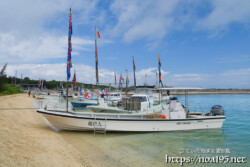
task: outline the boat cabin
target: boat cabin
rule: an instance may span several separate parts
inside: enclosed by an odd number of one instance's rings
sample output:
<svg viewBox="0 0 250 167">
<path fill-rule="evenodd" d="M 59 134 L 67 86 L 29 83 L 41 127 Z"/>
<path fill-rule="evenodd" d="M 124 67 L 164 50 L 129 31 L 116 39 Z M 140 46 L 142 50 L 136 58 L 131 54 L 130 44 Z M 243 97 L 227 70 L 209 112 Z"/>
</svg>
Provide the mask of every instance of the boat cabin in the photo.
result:
<svg viewBox="0 0 250 167">
<path fill-rule="evenodd" d="M 110 92 L 106 98 L 106 100 L 111 101 L 121 101 L 122 96 L 121 92 L 112 92 L 111 94 Z"/>
<path fill-rule="evenodd" d="M 135 91 L 135 94 L 130 97 L 126 97 L 122 98 L 122 105 L 124 109 L 124 110 L 128 110 L 143 111 L 152 109 L 154 101 L 153 102 L 153 98 L 151 90 L 147 88 L 140 88 Z"/>
</svg>

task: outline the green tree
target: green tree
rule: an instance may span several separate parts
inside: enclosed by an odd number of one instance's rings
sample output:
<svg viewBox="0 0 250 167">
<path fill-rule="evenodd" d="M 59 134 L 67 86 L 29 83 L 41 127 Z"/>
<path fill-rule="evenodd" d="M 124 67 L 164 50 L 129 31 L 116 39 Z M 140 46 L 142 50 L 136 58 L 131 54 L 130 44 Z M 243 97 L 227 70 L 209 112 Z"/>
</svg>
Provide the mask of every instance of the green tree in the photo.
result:
<svg viewBox="0 0 250 167">
<path fill-rule="evenodd" d="M 28 84 L 30 83 L 30 78 L 28 77 L 26 77 L 23 79 L 23 83 Z"/>
<path fill-rule="evenodd" d="M 0 72 L 0 92 L 3 88 L 3 85 L 6 81 L 6 73 L 5 73 L 7 66 L 7 62 L 3 67 Z"/>
</svg>

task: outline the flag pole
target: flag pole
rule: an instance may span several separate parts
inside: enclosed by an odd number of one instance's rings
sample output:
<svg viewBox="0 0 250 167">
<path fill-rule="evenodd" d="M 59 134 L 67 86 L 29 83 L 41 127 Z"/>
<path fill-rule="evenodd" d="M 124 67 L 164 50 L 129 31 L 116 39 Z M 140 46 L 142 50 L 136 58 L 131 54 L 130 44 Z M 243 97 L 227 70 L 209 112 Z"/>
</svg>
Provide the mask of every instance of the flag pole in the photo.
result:
<svg viewBox="0 0 250 167">
<path fill-rule="evenodd" d="M 68 114 L 68 81 L 66 81 L 66 111 Z"/>
<path fill-rule="evenodd" d="M 115 84 L 116 87 L 116 73 L 114 72 Z"/>
<path fill-rule="evenodd" d="M 128 70 L 126 68 L 125 72 L 126 70 L 126 76 L 127 74 L 126 79 L 126 95 L 127 97 L 127 93 L 128 81 L 128 77 L 127 79 L 128 74 Z"/>
<path fill-rule="evenodd" d="M 98 85 L 98 58 L 97 55 L 98 57 L 97 44 L 97 39 L 96 34 L 97 36 L 97 29 L 95 24 L 95 57 L 96 63 L 95 61 L 96 65 L 96 85 Z"/>
<path fill-rule="evenodd" d="M 67 61 L 67 74 L 66 89 L 66 111 L 68 114 L 68 81 L 70 78 L 70 68 L 72 67 L 71 60 L 71 56 L 72 46 L 71 42 L 72 28 L 72 22 L 71 11 L 71 7 L 70 9 L 69 22 L 69 26 L 68 41 L 68 46 Z"/>
<path fill-rule="evenodd" d="M 133 57 L 133 65 L 134 79 L 134 88 L 136 91 L 136 83 L 135 70 L 136 66 L 135 68 L 134 55 Z"/>
<path fill-rule="evenodd" d="M 158 51 L 158 61 L 159 75 L 159 105 L 160 103 L 161 96 L 160 89 L 161 75 L 160 66 L 161 66 L 159 53 Z"/>
</svg>

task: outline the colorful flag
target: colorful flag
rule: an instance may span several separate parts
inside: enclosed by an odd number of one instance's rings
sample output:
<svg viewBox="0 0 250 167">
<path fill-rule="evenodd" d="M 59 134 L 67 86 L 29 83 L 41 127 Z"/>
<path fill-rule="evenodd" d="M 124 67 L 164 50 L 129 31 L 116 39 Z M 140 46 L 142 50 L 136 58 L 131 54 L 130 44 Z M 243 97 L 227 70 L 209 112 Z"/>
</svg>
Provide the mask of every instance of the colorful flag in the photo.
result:
<svg viewBox="0 0 250 167">
<path fill-rule="evenodd" d="M 99 94 L 99 93 L 95 88 L 94 91 L 98 96 Z"/>
<path fill-rule="evenodd" d="M 160 56 L 158 52 L 158 62 L 159 76 L 159 85 L 162 84 L 161 75 L 161 68 L 160 70 L 161 66 Z"/>
<path fill-rule="evenodd" d="M 104 95 L 105 95 L 104 91 L 100 89 L 99 90 L 99 94 Z"/>
<path fill-rule="evenodd" d="M 100 34 L 96 27 L 95 28 L 96 33 L 95 38 L 95 52 L 96 66 L 96 84 L 100 83 L 99 82 L 98 66 L 98 54 L 97 45 L 97 41 L 100 37 Z"/>
<path fill-rule="evenodd" d="M 91 93 L 89 89 L 87 89 L 85 94 L 85 98 L 90 99 L 91 97 Z"/>
<path fill-rule="evenodd" d="M 68 42 L 68 48 L 67 63 L 67 81 L 69 80 L 71 75 L 70 70 L 71 66 L 72 68 L 71 55 L 72 48 L 71 37 L 72 33 L 73 35 L 72 26 L 72 21 L 71 12 L 71 8 L 70 8 L 69 23 L 69 27 Z"/>
<path fill-rule="evenodd" d="M 127 94 L 127 90 L 129 82 L 128 70 L 126 70 L 127 74 L 126 79 L 126 96 Z"/>
<path fill-rule="evenodd" d="M 127 71 L 126 83 L 127 87 L 129 83 L 129 78 L 128 73 Z"/>
<path fill-rule="evenodd" d="M 120 74 L 120 78 L 124 83 L 124 79 L 122 75 L 123 74 Z"/>
<path fill-rule="evenodd" d="M 77 86 L 76 79 L 76 72 L 74 70 L 74 76 L 72 82 L 73 86 Z"/>
<path fill-rule="evenodd" d="M 136 91 L 136 82 L 135 71 L 136 69 L 134 59 L 134 55 L 133 58 L 133 65 L 134 79 L 134 87 Z"/>
<path fill-rule="evenodd" d="M 100 34 L 98 30 L 97 29 L 96 27 L 96 34 L 97 40 L 100 39 Z"/>
</svg>

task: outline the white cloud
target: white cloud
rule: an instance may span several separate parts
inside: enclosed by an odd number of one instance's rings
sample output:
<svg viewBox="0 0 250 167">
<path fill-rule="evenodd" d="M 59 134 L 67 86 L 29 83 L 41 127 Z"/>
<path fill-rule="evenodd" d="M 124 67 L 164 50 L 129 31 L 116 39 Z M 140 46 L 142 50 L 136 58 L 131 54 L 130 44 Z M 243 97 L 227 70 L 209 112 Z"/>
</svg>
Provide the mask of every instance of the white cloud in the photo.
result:
<svg viewBox="0 0 250 167">
<path fill-rule="evenodd" d="M 152 1 L 134 0 L 129 0 L 125 1 L 115 0 L 110 6 L 110 11 L 114 14 L 116 21 L 112 30 L 112 35 L 122 36 L 124 41 L 131 42 L 141 39 L 146 39 L 146 41 L 159 41 L 164 38 L 167 34 L 177 30 L 204 30 L 209 32 L 209 37 L 221 36 L 223 31 L 226 32 L 230 23 L 249 23 L 250 19 L 250 0 L 244 0 L 237 1 L 233 0 L 216 0 L 201 2 L 194 0 L 181 1 L 175 0 L 174 1 L 170 0 L 167 1 L 163 0 Z"/>
<path fill-rule="evenodd" d="M 249 88 L 250 78 L 250 68 L 244 69 L 230 70 L 215 74 L 197 73 L 169 74 L 171 73 L 162 70 L 162 80 L 164 85 L 178 87 L 178 86 L 191 87 L 214 88 Z M 8 65 L 6 71 L 8 75 L 15 76 L 15 70 L 17 70 L 18 76 L 20 78 L 22 72 L 23 77 L 28 77 L 32 79 L 38 79 L 40 78 L 48 80 L 66 80 L 66 64 L 24 64 L 20 65 Z M 75 67 L 78 82 L 90 83 L 94 84 L 96 82 L 95 77 L 95 67 L 86 65 L 75 64 L 71 70 L 72 79 Z M 152 68 L 144 69 L 136 72 L 136 77 L 137 85 L 143 85 L 145 82 L 145 75 L 147 75 L 147 85 L 154 85 L 156 82 L 156 78 L 159 78 L 156 75 L 157 68 L 153 67 Z M 99 82 L 108 85 L 109 83 L 114 84 L 114 72 L 108 69 L 100 68 L 99 71 Z M 133 85 L 134 81 L 133 76 L 133 72 L 129 72 L 129 78 L 130 82 L 129 85 Z M 116 73 L 117 83 L 119 82 L 120 73 Z M 126 78 L 126 74 L 122 73 L 123 77 Z"/>
<path fill-rule="evenodd" d="M 198 74 L 193 73 L 191 74 L 186 73 L 182 74 L 176 74 L 170 75 L 168 79 L 168 83 L 172 86 L 190 86 L 194 87 L 213 88 L 250 88 L 249 86 L 250 80 L 250 67 L 246 69 L 228 70 L 223 72 L 219 72 L 214 74 L 213 73 L 207 74 L 208 73 Z"/>
<path fill-rule="evenodd" d="M 174 76 L 177 81 L 188 81 L 186 80 L 194 81 L 198 81 L 202 79 L 202 75 L 200 74 L 196 74 L 191 73 L 187 74 L 175 74 L 174 73 L 173 78 Z"/>
<path fill-rule="evenodd" d="M 50 59 L 54 59 L 67 56 L 67 36 L 59 36 L 48 34 L 42 34 L 38 36 L 30 37 L 22 39 L 20 36 L 6 33 L 4 34 L 0 34 L 0 55 L 1 59 L 9 63 L 36 63 Z M 73 50 L 72 54 L 77 55 L 79 50 L 87 50 L 93 47 L 94 43 L 94 40 L 85 39 L 77 37 L 72 38 Z"/>
<path fill-rule="evenodd" d="M 250 60 L 250 55 L 238 55 L 240 56 L 229 57 L 225 57 L 219 58 L 217 61 L 216 59 L 217 63 L 234 63 L 245 62 L 249 62 Z"/>
<path fill-rule="evenodd" d="M 77 30 L 77 23 L 89 24 L 89 20 L 94 21 L 99 20 L 99 16 L 92 18 L 91 16 L 98 12 L 97 5 L 98 0 L 87 0 L 83 1 L 79 0 L 53 0 L 49 1 L 37 0 L 35 1 L 31 0 L 21 1 L 17 0 L 15 1 L 5 1 L 1 2 L 0 11 L 0 19 L 2 23 L 0 29 L 0 55 L 1 63 L 9 62 L 9 64 L 14 63 L 37 63 L 47 61 L 67 56 L 67 25 L 69 17 L 69 8 L 72 8 L 73 25 Z M 79 55 L 81 51 L 90 51 L 94 45 L 94 39 L 90 39 L 89 37 L 79 37 L 73 35 L 72 44 L 73 42 L 73 55 Z M 102 44 L 108 43 L 111 41 L 105 40 Z"/>
<path fill-rule="evenodd" d="M 165 36 L 169 28 L 172 24 L 173 19 L 171 15 L 178 1 L 171 1 L 173 0 L 167 1 L 162 0 L 154 1 L 145 1 L 141 0 L 135 1 L 121 1 L 117 0 L 111 5 L 110 9 L 114 14 L 117 18 L 117 23 L 112 31 L 113 34 L 117 34 L 122 33 L 125 41 L 130 42 L 141 38 L 145 38 L 149 40 L 161 39 Z"/>
<path fill-rule="evenodd" d="M 38 78 L 49 80 L 59 80 L 65 81 L 66 79 L 66 64 L 62 63 L 63 64 L 31 64 L 13 65 L 8 65 L 6 71 L 7 75 L 14 76 L 17 69 L 18 77 L 20 77 L 22 73 L 24 77 L 28 77 L 32 79 L 40 79 Z M 71 68 L 71 81 L 74 73 L 74 68 L 76 71 L 77 80 L 78 82 L 91 83 L 95 83 L 95 67 L 94 67 L 87 65 L 73 64 L 73 68 Z M 113 72 L 106 69 L 99 69 L 100 81 L 102 83 L 109 83 L 110 81 L 111 76 L 113 76 Z"/>
<path fill-rule="evenodd" d="M 18 65 L 12 64 L 8 65 L 6 71 L 7 75 L 12 76 L 16 75 L 15 74 L 16 69 L 17 71 L 19 79 L 22 73 L 24 77 L 28 77 L 32 79 L 38 79 L 40 78 L 48 80 L 66 80 L 66 64 L 62 63 L 63 64 L 22 64 Z M 74 70 L 75 69 L 76 71 L 77 81 L 87 83 L 94 83 L 96 82 L 95 75 L 95 67 L 87 65 L 77 64 L 73 64 L 73 68 L 71 70 L 71 76 L 73 76 Z M 145 74 L 147 74 L 147 84 L 155 84 L 155 80 L 156 78 L 155 73 L 157 68 L 151 68 L 147 69 L 144 69 L 137 72 L 136 73 L 137 84 L 141 85 L 144 84 L 145 78 Z M 100 68 L 99 71 L 99 77 L 100 83 L 109 84 L 109 83 L 114 84 L 114 71 L 108 70 L 109 69 Z M 133 72 L 129 72 L 130 85 L 133 85 L 134 81 L 133 80 Z M 120 74 L 121 73 L 116 73 L 117 84 L 119 82 Z M 162 76 L 164 76 L 168 74 L 169 73 L 162 70 Z M 123 77 L 126 78 L 126 73 L 122 73 Z"/>
<path fill-rule="evenodd" d="M 77 19 L 83 19 L 85 22 L 82 21 L 82 23 L 86 23 L 86 17 L 87 18 L 97 11 L 96 8 L 97 0 L 83 0 L 85 1 L 77 0 L 52 0 L 48 1 L 38 0 L 29 0 L 21 1 L 23 0 L 9 1 L 6 0 L 1 2 L 0 10 L 1 30 L 7 31 L 11 31 L 13 30 L 19 32 L 25 32 L 24 36 L 32 33 L 36 33 L 44 30 L 44 26 L 62 21 L 62 19 L 67 18 L 68 20 L 69 10 L 70 7 L 74 11 L 73 16 L 78 12 Z M 94 21 L 96 19 L 90 18 Z M 57 27 L 58 29 L 61 27 Z"/>
<path fill-rule="evenodd" d="M 232 80 L 232 77 L 240 76 L 246 78 L 246 79 L 250 79 L 250 68 L 246 68 L 248 69 L 244 69 L 230 70 L 222 73 L 223 77 L 224 76 L 230 77 Z"/>
<path fill-rule="evenodd" d="M 216 35 L 221 34 L 221 30 L 225 31 L 231 23 L 249 23 L 250 17 L 250 4 L 248 0 L 235 1 L 233 0 L 209 1 L 205 3 L 213 6 L 209 12 L 211 6 L 206 6 L 201 2 L 194 0 L 181 1 L 179 0 L 161 0 L 153 1 L 135 0 L 121 1 L 117 0 L 109 2 L 112 4 L 105 3 L 106 7 L 100 7 L 98 0 L 88 0 L 84 1 L 80 0 L 55 0 L 49 1 L 35 0 L 28 0 L 26 1 L 5 1 L 1 2 L 0 11 L 0 19 L 2 23 L 0 29 L 0 55 L 1 63 L 9 62 L 8 71 L 13 76 L 16 69 L 20 72 L 29 77 L 62 80 L 66 79 L 65 64 L 36 64 L 63 57 L 66 58 L 67 50 L 67 37 L 65 33 L 65 29 L 67 30 L 68 15 L 68 11 L 70 7 L 72 8 L 73 22 L 73 27 L 77 28 L 77 24 L 94 25 L 95 22 L 101 25 L 101 28 L 106 30 L 98 44 L 102 45 L 113 42 L 108 39 L 111 33 L 116 37 L 122 37 L 124 41 L 129 42 L 142 39 L 146 42 L 145 46 L 151 49 L 159 47 L 160 42 L 167 34 L 177 30 L 185 29 L 187 31 L 194 29 L 209 31 Z M 225 71 L 217 74 L 170 74 L 162 70 L 162 76 L 163 82 L 169 85 L 177 86 L 236 87 L 247 87 L 249 82 L 249 73 L 248 69 Z M 78 55 L 83 51 L 92 51 L 94 46 L 94 41 L 87 37 L 79 37 L 74 35 L 72 40 L 73 46 L 73 54 Z M 95 68 L 87 65 L 74 65 L 79 76 L 79 80 L 90 83 L 95 83 Z M 143 84 L 145 80 L 145 74 L 147 74 L 147 84 L 154 84 L 155 82 L 157 68 L 153 68 L 143 69 L 136 72 L 137 80 L 137 84 Z M 108 69 L 100 69 L 100 81 L 107 83 L 114 80 L 112 71 Z M 249 61 L 249 55 L 238 59 L 222 60 L 228 62 L 236 62 Z M 130 85 L 133 85 L 133 76 L 130 72 Z M 206 9 L 205 13 L 200 14 L 202 7 Z M 106 22 L 108 18 L 112 21 Z"/>
<path fill-rule="evenodd" d="M 204 18 L 198 22 L 198 26 L 205 29 L 212 30 L 218 29 L 221 30 L 225 29 L 230 24 L 235 22 L 242 23 L 249 23 L 250 19 L 250 1 L 248 0 L 242 0 L 238 1 L 232 0 L 213 0 L 212 3 L 213 8 L 210 14 L 209 14 Z"/>
</svg>

